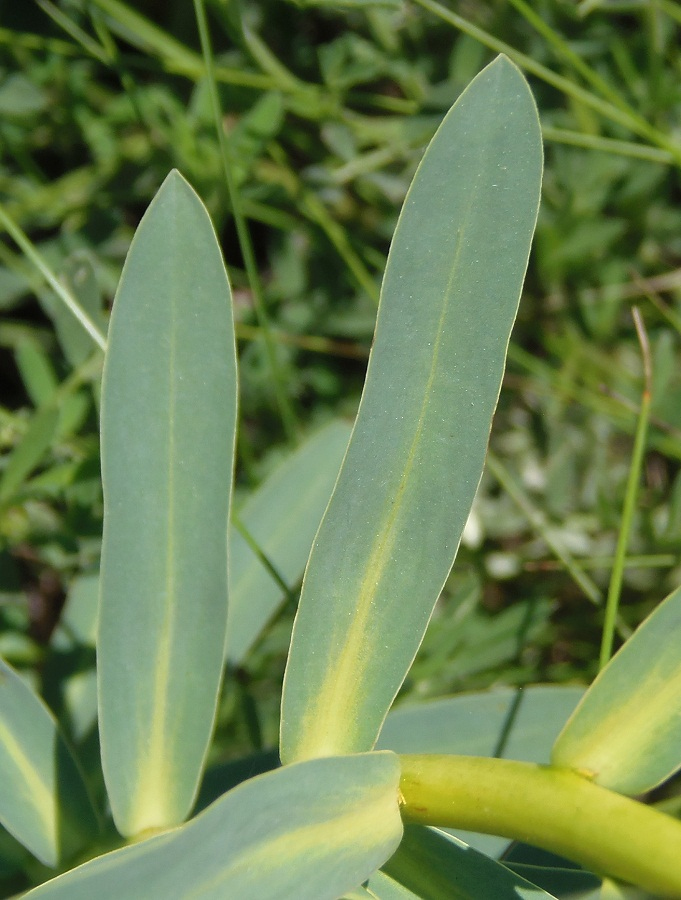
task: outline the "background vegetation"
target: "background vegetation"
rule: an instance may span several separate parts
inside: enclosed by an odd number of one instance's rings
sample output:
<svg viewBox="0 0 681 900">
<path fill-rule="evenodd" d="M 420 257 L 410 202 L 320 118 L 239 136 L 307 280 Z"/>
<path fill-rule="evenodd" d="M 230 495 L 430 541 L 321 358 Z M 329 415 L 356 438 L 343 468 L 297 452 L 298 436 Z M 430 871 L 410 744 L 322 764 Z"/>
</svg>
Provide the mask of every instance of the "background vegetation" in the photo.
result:
<svg viewBox="0 0 681 900">
<path fill-rule="evenodd" d="M 681 11 L 671 0 L 467 2 L 446 7 L 430 0 L 334 3 L 267 0 L 207 4 L 226 145 L 220 146 L 192 3 L 152 0 L 36 0 L 4 8 L 0 28 L 0 207 L 29 237 L 41 257 L 104 325 L 132 232 L 168 170 L 177 166 L 204 199 L 216 224 L 235 290 L 241 371 L 238 483 L 242 500 L 309 434 L 331 418 L 354 416 L 371 341 L 381 275 L 399 208 L 424 146 L 453 100 L 480 68 L 502 49 L 525 69 L 538 101 L 546 143 L 544 191 L 535 244 L 492 438 L 493 450 L 457 562 L 404 691 L 425 698 L 496 684 L 587 681 L 596 673 L 604 597 L 612 568 L 643 385 L 642 353 L 631 313 L 635 303 L 645 323 L 652 361 L 652 407 L 645 459 L 625 571 L 619 630 L 625 636 L 681 578 L 681 353 L 681 212 L 679 180 L 681 161 Z M 28 254 L 6 235 L 0 251 L 0 654 L 39 684 L 57 714 L 65 719 L 64 679 L 86 691 L 95 658 L 88 638 L 69 643 L 57 626 L 66 598 L 91 589 L 98 562 L 102 512 L 97 430 L 101 354 L 57 298 Z M 276 741 L 279 691 L 292 617 L 290 602 L 261 638 L 224 693 L 213 760 L 222 761 L 228 737 L 231 753 L 267 748 Z M 86 759 L 97 737 L 67 719 L 63 725 Z M 239 239 L 235 211 L 247 219 L 253 251 Z M 236 211 L 225 182 L 226 161 L 238 194 Z"/>
</svg>

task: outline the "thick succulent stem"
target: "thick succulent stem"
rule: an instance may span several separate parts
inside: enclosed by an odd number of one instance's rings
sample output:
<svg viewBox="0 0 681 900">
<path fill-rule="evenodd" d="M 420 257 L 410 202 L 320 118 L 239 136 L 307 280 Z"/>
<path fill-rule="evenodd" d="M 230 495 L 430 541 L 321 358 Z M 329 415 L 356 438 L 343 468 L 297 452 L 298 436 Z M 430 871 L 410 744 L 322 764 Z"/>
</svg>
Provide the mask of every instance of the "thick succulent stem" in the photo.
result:
<svg viewBox="0 0 681 900">
<path fill-rule="evenodd" d="M 401 789 L 403 819 L 407 822 L 462 829 L 498 835 L 526 842 L 572 859 L 591 871 L 635 884 L 662 897 L 681 898 L 681 822 L 638 802 L 598 786 L 573 771 L 546 766 L 489 758 L 429 755 L 406 755 L 400 757 L 402 766 Z"/>
</svg>

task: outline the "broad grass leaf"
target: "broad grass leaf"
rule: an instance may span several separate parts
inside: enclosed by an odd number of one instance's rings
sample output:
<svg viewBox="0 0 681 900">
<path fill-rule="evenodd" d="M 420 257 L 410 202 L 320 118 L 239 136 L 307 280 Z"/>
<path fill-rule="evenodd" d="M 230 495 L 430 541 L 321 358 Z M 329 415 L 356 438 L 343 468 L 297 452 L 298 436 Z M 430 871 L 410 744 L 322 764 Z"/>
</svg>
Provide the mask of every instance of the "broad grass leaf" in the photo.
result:
<svg viewBox="0 0 681 900">
<path fill-rule="evenodd" d="M 140 223 L 127 258 L 112 311 L 102 387 L 102 474 L 105 499 L 98 648 L 98 673 L 102 759 L 109 798 L 117 827 L 126 835 L 179 824 L 192 807 L 212 730 L 224 655 L 227 613 L 227 550 L 236 411 L 236 363 L 230 289 L 216 237 L 204 205 L 180 174 L 174 170 L 166 179 Z"/>
<path fill-rule="evenodd" d="M 655 609 L 596 678 L 555 742 L 551 760 L 554 765 L 578 770 L 597 783 L 614 791 L 632 796 L 641 794 L 660 784 L 681 767 L 681 587 Z"/>
<path fill-rule="evenodd" d="M 57 724 L 49 710 L 18 674 L 0 659 L 0 823 L 38 859 L 46 865 L 54 867 L 84 847 L 98 831 L 98 822 L 80 771 L 60 733 Z"/>
<path fill-rule="evenodd" d="M 235 788 L 194 819 L 179 828 L 89 862 L 25 895 L 32 900 L 90 900 L 94 897 L 123 897 L 127 900 L 223 900 L 227 898 L 270 900 L 334 900 L 363 883 L 397 848 L 403 831 L 398 806 L 399 761 L 391 752 L 309 761 L 262 775 Z"/>
<path fill-rule="evenodd" d="M 374 344 L 357 421 L 336 487 L 318 534 L 307 569 L 286 672 L 282 711 L 282 757 L 284 761 L 370 749 L 418 648 L 435 603 L 450 570 L 480 477 L 537 214 L 542 165 L 541 140 L 536 108 L 524 78 L 513 64 L 501 56 L 476 78 L 449 112 L 428 148 L 409 191 L 394 236 L 383 283 Z"/>
</svg>

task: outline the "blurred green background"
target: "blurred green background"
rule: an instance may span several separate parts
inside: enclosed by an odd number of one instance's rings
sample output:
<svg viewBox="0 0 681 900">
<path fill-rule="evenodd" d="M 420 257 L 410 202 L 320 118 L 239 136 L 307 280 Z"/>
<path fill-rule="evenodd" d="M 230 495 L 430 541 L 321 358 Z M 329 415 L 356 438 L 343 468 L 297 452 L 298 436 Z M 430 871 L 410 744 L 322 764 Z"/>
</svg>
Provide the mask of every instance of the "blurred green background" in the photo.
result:
<svg viewBox="0 0 681 900">
<path fill-rule="evenodd" d="M 496 685 L 588 681 L 596 673 L 604 596 L 607 591 L 643 385 L 642 353 L 631 314 L 637 305 L 647 330 L 653 367 L 651 422 L 624 578 L 619 634 L 624 637 L 681 579 L 681 353 L 681 40 L 681 7 L 670 0 L 556 0 L 464 3 L 254 0 L 207 3 L 228 162 L 250 234 L 258 279 L 249 278 L 226 182 L 194 10 L 186 0 L 31 0 L 0 6 L 0 205 L 103 329 L 133 230 L 167 172 L 176 166 L 197 189 L 214 219 L 234 288 L 241 370 L 241 424 L 238 443 L 237 507 L 311 435 L 331 419 L 352 419 L 357 406 L 373 331 L 383 267 L 401 202 L 428 139 L 465 84 L 501 50 L 523 67 L 538 101 L 546 145 L 543 203 L 491 442 L 492 452 L 455 567 L 403 692 L 414 699 Z M 97 740 L 89 717 L 78 723 L 72 700 L 92 692 L 92 618 L 102 519 L 97 427 L 101 354 L 16 242 L 4 233 L 0 249 L 0 653 L 40 687 L 84 757 Z M 279 692 L 300 570 L 287 599 L 225 686 L 214 753 L 216 762 L 276 743 Z"/>
</svg>

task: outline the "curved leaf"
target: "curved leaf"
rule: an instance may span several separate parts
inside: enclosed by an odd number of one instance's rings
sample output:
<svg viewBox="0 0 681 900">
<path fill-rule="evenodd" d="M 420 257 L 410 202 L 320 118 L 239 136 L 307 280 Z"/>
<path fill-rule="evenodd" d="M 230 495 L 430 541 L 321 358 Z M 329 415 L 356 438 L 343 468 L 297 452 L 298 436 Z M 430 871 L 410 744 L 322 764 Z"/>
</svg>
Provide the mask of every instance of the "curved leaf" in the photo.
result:
<svg viewBox="0 0 681 900">
<path fill-rule="evenodd" d="M 409 191 L 393 239 L 383 285 L 373 350 L 356 425 L 336 487 L 318 534 L 307 569 L 286 672 L 282 712 L 283 761 L 369 749 L 416 653 L 435 603 L 451 567 L 482 471 L 492 416 L 497 401 L 511 327 L 515 316 L 537 214 L 542 161 L 540 132 L 536 108 L 524 78 L 513 64 L 501 56 L 477 77 L 449 112 L 428 148 Z"/>
<path fill-rule="evenodd" d="M 98 829 L 97 819 L 80 772 L 60 733 L 56 722 L 47 708 L 13 669 L 0 659 L 0 823 L 44 864 L 55 867 L 61 860 L 71 856 L 89 842 Z"/>
<path fill-rule="evenodd" d="M 655 609 L 597 677 L 557 739 L 552 752 L 552 764 L 575 769 L 604 787 L 633 796 L 646 792 L 664 781 L 681 766 L 681 587 Z"/>
<path fill-rule="evenodd" d="M 172 831 L 97 858 L 26 894 L 32 900 L 90 900 L 94 897 L 121 897 L 127 900 L 223 900 L 229 898 L 268 900 L 334 900 L 360 884 L 394 852 L 403 833 L 398 806 L 399 761 L 392 753 L 373 753 L 350 757 L 315 760 L 280 769 L 243 783 L 188 823 Z"/>
<path fill-rule="evenodd" d="M 185 818 L 193 802 L 213 724 L 224 653 L 227 611 L 227 529 L 232 477 L 236 406 L 236 365 L 230 289 L 215 234 L 203 204 L 178 172 L 169 174 L 141 222 L 131 246 L 114 303 L 102 387 L 102 473 L 105 503 L 98 652 L 98 675 L 103 769 L 116 826 L 125 834 L 177 824 Z"/>
</svg>

